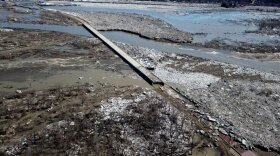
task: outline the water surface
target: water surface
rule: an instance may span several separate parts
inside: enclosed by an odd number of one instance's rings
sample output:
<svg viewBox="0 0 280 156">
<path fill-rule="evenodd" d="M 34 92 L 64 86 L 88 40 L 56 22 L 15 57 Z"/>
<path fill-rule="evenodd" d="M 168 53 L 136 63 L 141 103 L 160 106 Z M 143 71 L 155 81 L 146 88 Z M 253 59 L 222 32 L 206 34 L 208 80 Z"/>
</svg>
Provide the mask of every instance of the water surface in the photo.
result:
<svg viewBox="0 0 280 156">
<path fill-rule="evenodd" d="M 133 13 L 143 15 L 148 15 L 157 18 L 161 19 L 171 24 L 177 28 L 183 31 L 194 33 L 204 33 L 205 35 L 194 36 L 194 42 L 198 42 L 202 43 L 216 39 L 223 39 L 228 41 L 226 42 L 234 42 L 265 43 L 269 43 L 276 40 L 280 41 L 280 37 L 260 34 L 246 33 L 244 32 L 249 31 L 253 31 L 259 29 L 252 20 L 259 20 L 267 18 L 273 18 L 280 19 L 280 13 L 263 12 L 253 11 L 227 10 L 221 8 L 185 7 L 176 7 L 172 6 L 171 8 L 165 7 L 161 8 L 161 6 L 156 7 L 152 7 L 149 5 L 145 6 L 145 5 L 139 6 L 131 4 L 116 4 L 84 3 L 76 3 L 82 6 L 51 6 L 45 7 L 54 9 L 67 11 L 74 12 L 84 11 L 89 12 L 98 12 L 121 13 Z"/>
</svg>

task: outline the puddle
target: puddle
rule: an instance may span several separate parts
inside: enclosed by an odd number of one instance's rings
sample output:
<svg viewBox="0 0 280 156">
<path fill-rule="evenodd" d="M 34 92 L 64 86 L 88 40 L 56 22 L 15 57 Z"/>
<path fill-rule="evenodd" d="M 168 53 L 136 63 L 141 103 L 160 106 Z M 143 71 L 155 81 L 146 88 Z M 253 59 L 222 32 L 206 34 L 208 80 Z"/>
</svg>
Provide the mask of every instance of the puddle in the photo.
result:
<svg viewBox="0 0 280 156">
<path fill-rule="evenodd" d="M 42 90 L 51 88 L 69 86 L 88 83 L 90 84 L 105 83 L 117 86 L 126 86 L 131 85 L 140 86 L 145 88 L 149 88 L 151 86 L 143 80 L 134 73 L 128 65 L 119 60 L 102 60 L 102 59 L 97 62 L 91 59 L 83 58 L 85 57 L 75 56 L 77 57 L 61 58 L 49 58 L 31 57 L 23 59 L 17 59 L 13 61 L 6 60 L 2 60 L 0 66 L 0 93 L 14 93 L 18 89 L 25 91 L 26 90 Z"/>
<path fill-rule="evenodd" d="M 2 73 L 0 77 L 1 80 L 0 85 L 0 92 L 5 93 L 14 93 L 18 89 L 25 90 L 23 91 L 30 90 L 41 90 L 48 89 L 56 87 L 60 87 L 69 86 L 88 83 L 90 84 L 105 83 L 117 86 L 129 86 L 127 85 L 140 86 L 146 88 L 150 88 L 150 85 L 141 79 L 136 77 L 134 78 L 127 76 L 123 76 L 129 74 L 122 74 L 114 72 L 102 70 L 94 68 L 85 68 L 87 69 L 82 69 L 59 71 L 53 73 L 43 72 L 39 69 L 36 69 L 39 71 L 31 70 L 24 70 L 20 69 L 4 74 Z M 18 75 L 21 75 L 22 78 L 18 78 Z M 8 77 L 4 76 L 8 74 L 10 75 Z"/>
</svg>

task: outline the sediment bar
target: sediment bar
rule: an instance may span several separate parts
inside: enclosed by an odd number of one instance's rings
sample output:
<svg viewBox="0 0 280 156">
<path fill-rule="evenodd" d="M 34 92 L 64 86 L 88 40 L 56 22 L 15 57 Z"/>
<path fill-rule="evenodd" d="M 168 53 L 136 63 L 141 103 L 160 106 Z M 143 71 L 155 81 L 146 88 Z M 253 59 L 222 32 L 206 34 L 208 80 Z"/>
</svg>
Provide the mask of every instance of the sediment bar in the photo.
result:
<svg viewBox="0 0 280 156">
<path fill-rule="evenodd" d="M 134 69 L 138 74 L 150 84 L 153 85 L 164 85 L 164 82 L 144 67 L 141 65 L 131 57 L 125 52 L 108 39 L 86 22 L 78 17 L 68 14 L 81 23 L 82 23 L 83 27 L 89 31 L 93 36 L 95 36 L 101 40 L 105 44 L 110 48 L 120 57 Z"/>
</svg>

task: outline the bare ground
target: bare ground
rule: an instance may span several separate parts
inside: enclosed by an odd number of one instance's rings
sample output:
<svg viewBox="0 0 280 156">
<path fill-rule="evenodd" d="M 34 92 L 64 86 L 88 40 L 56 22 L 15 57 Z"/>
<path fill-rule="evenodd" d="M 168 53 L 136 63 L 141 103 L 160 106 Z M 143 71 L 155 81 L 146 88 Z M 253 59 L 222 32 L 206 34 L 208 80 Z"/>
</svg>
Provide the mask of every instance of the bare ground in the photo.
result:
<svg viewBox="0 0 280 156">
<path fill-rule="evenodd" d="M 153 50 L 125 45 L 126 44 L 118 44 L 143 65 L 149 68 L 154 68 L 154 73 L 161 79 L 175 88 L 184 95 L 195 102 L 196 112 L 203 116 L 209 115 L 215 119 L 218 127 L 226 131 L 227 134 L 243 143 L 245 147 L 254 146 L 258 147 L 260 146 L 279 151 L 280 137 L 278 131 L 280 127 L 279 119 L 280 87 L 280 76 L 261 72 L 251 69 L 214 61 L 206 60 L 185 55 L 169 54 Z"/>
</svg>

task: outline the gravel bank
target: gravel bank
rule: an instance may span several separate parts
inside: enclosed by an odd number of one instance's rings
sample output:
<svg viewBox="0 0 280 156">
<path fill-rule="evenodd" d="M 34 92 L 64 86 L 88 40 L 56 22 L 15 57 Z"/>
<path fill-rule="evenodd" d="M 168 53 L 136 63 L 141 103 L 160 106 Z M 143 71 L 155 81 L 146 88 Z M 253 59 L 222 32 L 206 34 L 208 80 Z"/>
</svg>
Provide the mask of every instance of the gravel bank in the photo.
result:
<svg viewBox="0 0 280 156">
<path fill-rule="evenodd" d="M 182 94 L 196 102 L 195 106 L 196 110 L 200 114 L 207 114 L 214 118 L 217 122 L 217 126 L 237 140 L 243 143 L 245 147 L 254 146 L 260 146 L 280 151 L 280 137 L 279 133 L 280 125 L 280 109 L 280 76 L 261 72 L 251 69 L 214 61 L 206 60 L 185 55 L 169 54 L 153 50 L 121 44 L 118 45 L 124 49 L 144 66 L 155 69 L 154 72 L 158 77 L 179 90 Z M 198 79 L 200 83 L 196 83 Z"/>
<path fill-rule="evenodd" d="M 84 19 L 92 25 L 95 29 L 100 30 L 115 30 L 124 31 L 140 35 L 142 37 L 162 41 L 166 41 L 180 43 L 185 43 L 193 41 L 190 33 L 182 32 L 175 28 L 171 25 L 159 19 L 154 18 L 147 16 L 134 14 L 116 13 L 98 13 L 78 12 L 78 16 Z"/>
</svg>

